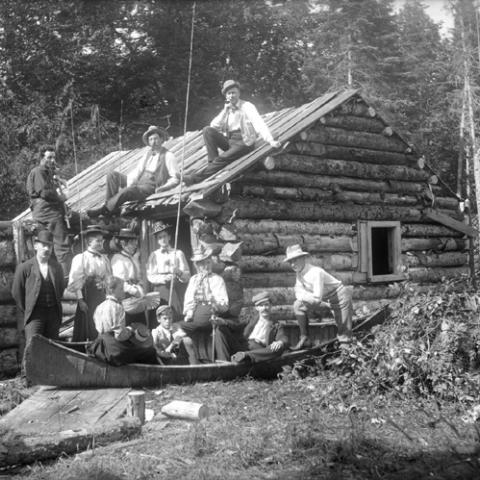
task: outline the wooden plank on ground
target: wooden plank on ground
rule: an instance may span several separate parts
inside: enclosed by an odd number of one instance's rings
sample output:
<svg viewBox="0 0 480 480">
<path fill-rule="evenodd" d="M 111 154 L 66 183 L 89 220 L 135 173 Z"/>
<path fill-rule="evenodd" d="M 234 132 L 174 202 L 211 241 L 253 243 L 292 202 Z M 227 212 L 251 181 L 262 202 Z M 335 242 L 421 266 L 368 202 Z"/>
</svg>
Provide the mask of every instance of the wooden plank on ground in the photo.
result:
<svg viewBox="0 0 480 480">
<path fill-rule="evenodd" d="M 54 458 L 63 453 L 75 453 L 95 445 L 104 444 L 133 436 L 142 430 L 139 420 L 124 416 L 130 389 L 108 389 L 62 390 L 51 387 L 43 387 L 5 416 L 0 422 L 0 464 L 11 465 L 22 463 L 29 463 L 50 458 Z"/>
<path fill-rule="evenodd" d="M 454 230 L 459 231 L 465 234 L 470 237 L 478 237 L 479 233 L 476 229 L 464 223 L 454 219 L 442 213 L 432 209 L 427 209 L 423 212 L 425 216 L 430 219 L 446 226 Z"/>
</svg>

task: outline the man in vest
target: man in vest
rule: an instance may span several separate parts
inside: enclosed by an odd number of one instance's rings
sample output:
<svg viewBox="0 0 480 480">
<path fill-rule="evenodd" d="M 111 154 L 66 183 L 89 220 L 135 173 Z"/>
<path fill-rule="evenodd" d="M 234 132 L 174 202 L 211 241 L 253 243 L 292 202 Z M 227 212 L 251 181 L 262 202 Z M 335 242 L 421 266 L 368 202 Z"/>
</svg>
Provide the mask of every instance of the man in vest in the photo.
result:
<svg viewBox="0 0 480 480">
<path fill-rule="evenodd" d="M 211 124 L 203 129 L 203 136 L 208 155 L 208 164 L 206 168 L 197 174 L 189 175 L 184 175 L 184 179 L 187 184 L 198 182 L 214 174 L 230 163 L 255 149 L 255 143 L 258 135 L 274 148 L 281 148 L 281 143 L 274 139 L 269 129 L 252 103 L 240 99 L 240 84 L 234 80 L 228 80 L 223 83 L 222 94 L 227 102 L 221 112 L 212 120 Z M 220 155 L 218 149 L 223 150 Z"/>
<path fill-rule="evenodd" d="M 48 338 L 57 339 L 62 319 L 62 309 L 61 300 L 65 286 L 63 270 L 58 261 L 52 256 L 53 240 L 53 234 L 46 230 L 41 230 L 34 241 L 35 256 L 17 266 L 12 286 L 12 295 L 16 302 L 17 306 L 24 316 L 24 329 L 26 346 L 28 346 L 34 334 L 40 334 Z"/>
<path fill-rule="evenodd" d="M 112 215 L 117 213 L 123 203 L 130 201 L 142 201 L 160 188 L 165 189 L 171 188 L 179 183 L 179 167 L 173 153 L 162 146 L 169 137 L 167 130 L 151 125 L 142 137 L 144 144 L 149 147 L 135 170 L 128 176 L 115 171 L 108 173 L 106 181 L 107 188 L 105 204 L 98 208 L 87 210 L 87 215 L 91 218 L 101 215 Z"/>
</svg>

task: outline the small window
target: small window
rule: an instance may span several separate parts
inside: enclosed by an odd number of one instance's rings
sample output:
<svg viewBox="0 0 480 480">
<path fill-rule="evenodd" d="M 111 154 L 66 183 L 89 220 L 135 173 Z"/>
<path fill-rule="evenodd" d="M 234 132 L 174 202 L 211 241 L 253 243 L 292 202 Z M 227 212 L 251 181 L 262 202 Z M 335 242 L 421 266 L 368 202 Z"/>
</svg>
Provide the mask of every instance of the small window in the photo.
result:
<svg viewBox="0 0 480 480">
<path fill-rule="evenodd" d="M 360 271 L 367 274 L 367 280 L 373 282 L 381 282 L 397 280 L 402 280 L 404 276 L 401 271 L 401 231 L 400 222 L 393 221 L 389 222 L 383 221 L 360 221 L 358 230 L 359 238 L 359 254 L 360 258 L 359 265 Z"/>
</svg>

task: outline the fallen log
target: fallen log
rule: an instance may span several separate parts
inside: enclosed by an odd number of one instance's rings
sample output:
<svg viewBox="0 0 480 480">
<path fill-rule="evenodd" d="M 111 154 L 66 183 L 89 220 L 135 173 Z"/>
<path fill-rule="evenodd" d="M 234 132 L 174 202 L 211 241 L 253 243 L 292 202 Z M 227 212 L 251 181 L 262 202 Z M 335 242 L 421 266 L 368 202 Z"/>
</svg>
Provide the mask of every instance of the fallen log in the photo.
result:
<svg viewBox="0 0 480 480">
<path fill-rule="evenodd" d="M 412 194 L 422 194 L 424 190 L 424 184 L 416 182 L 396 181 L 392 180 L 384 181 L 377 180 L 357 179 L 346 177 L 335 177 L 311 175 L 291 172 L 287 175 L 283 172 L 274 170 L 270 172 L 259 171 L 255 174 L 247 172 L 239 182 L 240 185 L 251 184 L 270 185 L 276 187 L 307 187 L 331 190 L 337 188 L 356 191 L 397 193 Z M 435 191 L 439 191 L 439 187 L 434 187 Z"/>
<path fill-rule="evenodd" d="M 347 147 L 328 145 L 317 143 L 301 141 L 295 141 L 289 148 L 289 152 L 295 153 L 312 155 L 324 158 L 346 160 L 352 160 L 360 162 L 365 162 L 384 165 L 402 165 L 415 167 L 417 158 L 415 155 L 393 152 L 387 152 L 363 148 Z"/>
<path fill-rule="evenodd" d="M 388 165 L 336 159 L 324 158 L 320 159 L 314 156 L 286 153 L 276 157 L 276 170 L 299 172 L 322 175 L 354 177 L 369 179 L 376 179 L 383 180 L 390 179 L 404 181 L 420 181 L 425 182 L 429 179 L 429 174 L 422 170 L 415 168 L 402 165 Z"/>
<path fill-rule="evenodd" d="M 314 127 L 299 134 L 302 141 L 318 143 L 328 145 L 336 145 L 344 147 L 348 147 L 363 148 L 388 152 L 404 153 L 410 147 L 399 138 L 391 136 L 387 137 L 381 134 L 362 132 L 349 131 L 341 128 L 325 127 Z"/>
<path fill-rule="evenodd" d="M 360 117 L 351 115 L 327 115 L 320 118 L 318 123 L 321 125 L 332 127 L 342 128 L 355 131 L 375 133 L 382 133 L 386 126 L 384 122 L 377 118 Z"/>
<path fill-rule="evenodd" d="M 254 220 L 234 219 L 234 226 L 237 232 L 249 233 L 253 234 L 260 233 L 291 234 L 333 235 L 346 235 L 351 236 L 356 235 L 356 223 L 324 222 L 306 222 L 290 220 Z"/>
<path fill-rule="evenodd" d="M 320 204 L 312 202 L 297 202 L 286 200 L 273 200 L 267 201 L 260 199 L 242 199 L 235 197 L 229 201 L 229 207 L 233 210 L 237 210 L 237 217 L 241 218 L 258 219 L 268 218 L 276 220 L 288 220 L 292 219 L 307 220 L 315 220 L 343 222 L 349 222 L 356 221 L 360 218 L 367 220 L 386 220 L 397 219 L 403 222 L 418 222 L 422 217 L 421 210 L 412 207 L 382 206 L 372 205 L 365 206 L 351 205 L 338 205 Z"/>
<path fill-rule="evenodd" d="M 169 403 L 165 405 L 161 408 L 161 413 L 169 417 L 184 419 L 189 420 L 200 420 L 208 417 L 209 413 L 208 407 L 201 403 L 174 400 Z"/>
<path fill-rule="evenodd" d="M 348 236 L 339 236 L 335 237 L 325 236 L 302 235 L 248 234 L 238 233 L 239 238 L 243 243 L 242 250 L 245 255 L 249 255 L 270 252 L 284 252 L 287 246 L 295 244 L 301 244 L 308 252 L 352 252 L 357 251 L 358 247 L 355 238 Z"/>
</svg>

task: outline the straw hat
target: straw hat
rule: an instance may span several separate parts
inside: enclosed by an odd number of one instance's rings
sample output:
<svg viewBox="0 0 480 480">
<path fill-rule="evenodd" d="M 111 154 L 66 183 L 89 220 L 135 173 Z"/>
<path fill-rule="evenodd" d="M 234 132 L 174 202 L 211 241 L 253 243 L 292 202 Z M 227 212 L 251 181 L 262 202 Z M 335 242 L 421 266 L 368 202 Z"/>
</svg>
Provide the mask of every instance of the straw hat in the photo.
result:
<svg viewBox="0 0 480 480">
<path fill-rule="evenodd" d="M 121 228 L 116 236 L 119 239 L 137 239 L 138 237 L 138 235 L 132 230 L 128 228 Z"/>
<path fill-rule="evenodd" d="M 310 254 L 307 252 L 303 251 L 300 245 L 296 244 L 297 245 L 292 245 L 287 247 L 286 252 L 286 258 L 282 261 L 284 262 L 288 262 L 296 258 L 298 258 L 303 256 L 307 256 Z"/>
<path fill-rule="evenodd" d="M 128 328 L 132 330 L 133 334 L 130 339 L 133 344 L 144 347 L 149 347 L 153 345 L 153 341 L 151 333 L 147 326 L 143 324 L 138 322 L 133 322 Z"/>
<path fill-rule="evenodd" d="M 123 300 L 122 303 L 124 309 L 126 313 L 130 314 L 134 314 L 143 312 L 146 310 L 150 310 L 154 309 L 158 307 L 161 301 L 159 292 L 150 292 L 142 297 L 130 297 Z"/>
<path fill-rule="evenodd" d="M 207 259 L 211 257 L 212 253 L 212 249 L 206 248 L 208 249 L 199 249 L 195 251 L 194 252 L 192 258 L 191 256 L 191 261 L 194 262 L 199 262 Z"/>
<path fill-rule="evenodd" d="M 262 291 L 252 297 L 252 302 L 253 300 L 254 305 L 259 305 L 267 302 L 271 302 L 270 294 L 266 291 Z"/>
<path fill-rule="evenodd" d="M 230 79 L 231 80 L 226 80 L 223 85 L 221 92 L 222 92 L 222 95 L 225 95 L 227 91 L 231 89 L 232 88 L 236 88 L 240 89 L 240 85 L 237 81 Z"/>
<path fill-rule="evenodd" d="M 152 228 L 153 234 L 157 234 L 169 229 L 170 227 L 171 229 L 170 225 L 166 224 L 162 221 L 157 221 L 153 224 Z"/>
<path fill-rule="evenodd" d="M 90 235 L 96 235 L 100 234 L 104 236 L 109 234 L 107 233 L 110 233 L 101 227 L 102 226 L 96 225 L 88 225 L 86 229 L 81 232 L 81 235 L 89 236 Z"/>
<path fill-rule="evenodd" d="M 164 142 L 168 140 L 169 136 L 168 132 L 164 129 L 160 127 L 154 126 L 149 126 L 146 132 L 143 134 L 142 138 L 144 145 L 148 145 L 148 137 L 154 134 L 158 134 L 160 137 Z"/>
</svg>

